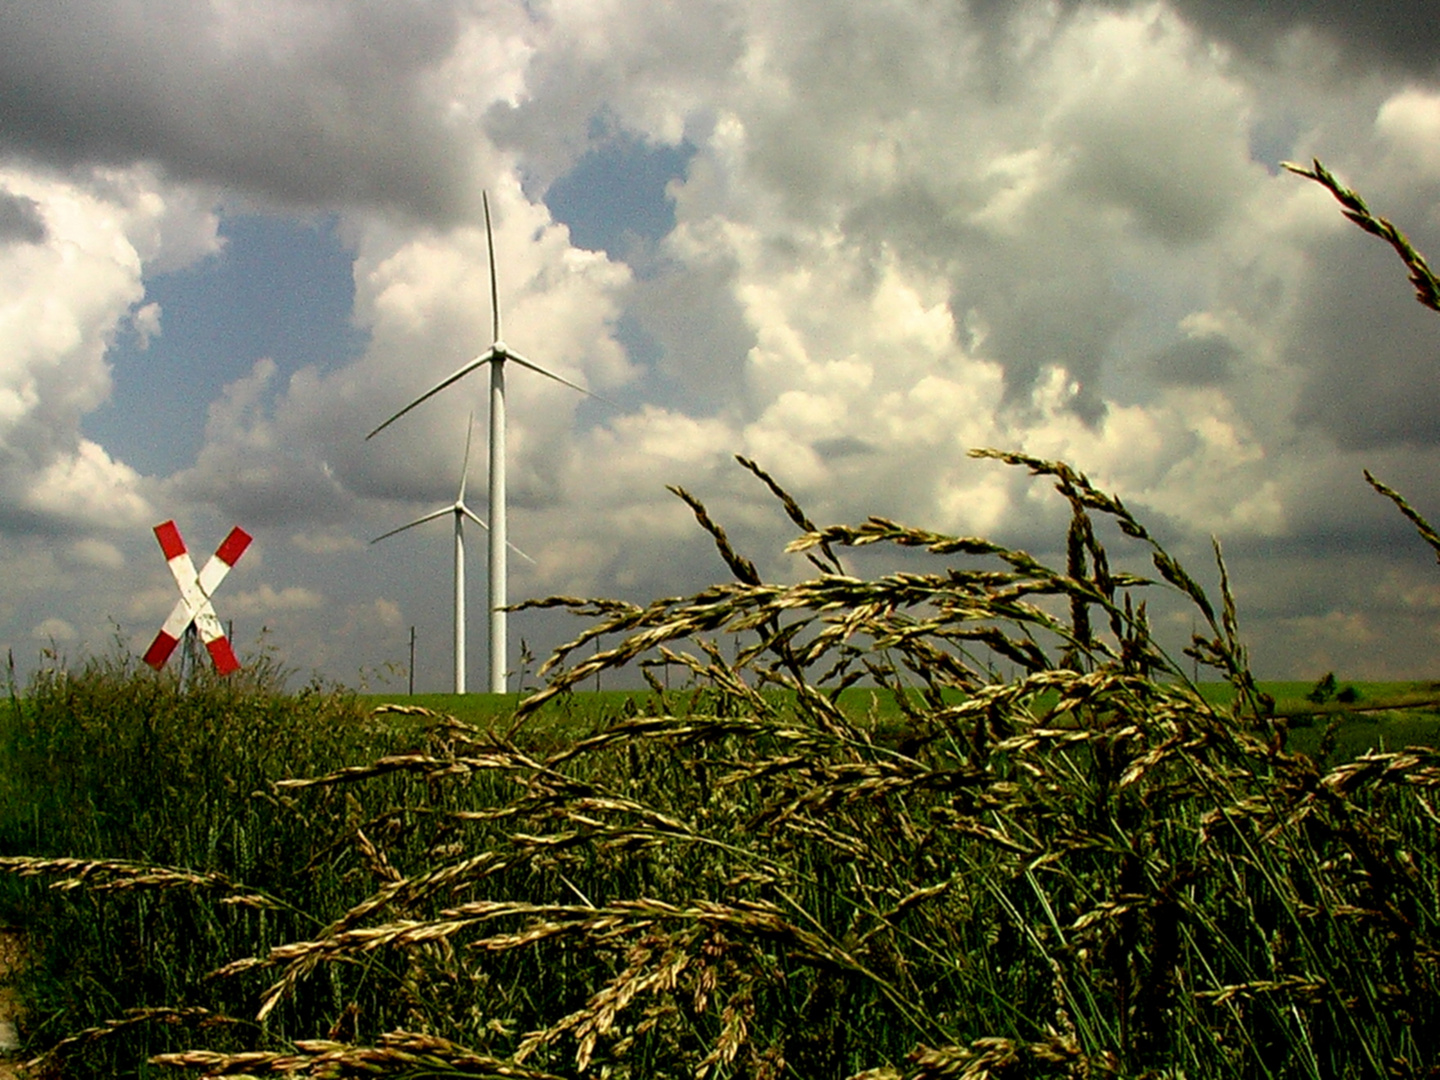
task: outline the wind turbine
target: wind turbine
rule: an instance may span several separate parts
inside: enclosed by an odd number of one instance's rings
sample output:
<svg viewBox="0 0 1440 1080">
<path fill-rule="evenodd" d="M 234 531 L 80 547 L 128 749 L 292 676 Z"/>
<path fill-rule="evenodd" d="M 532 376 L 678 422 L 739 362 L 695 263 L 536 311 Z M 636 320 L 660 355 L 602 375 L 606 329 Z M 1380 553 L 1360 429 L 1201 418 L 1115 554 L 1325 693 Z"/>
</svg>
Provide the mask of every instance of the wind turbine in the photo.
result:
<svg viewBox="0 0 1440 1080">
<path fill-rule="evenodd" d="M 459 695 L 466 692 L 465 634 L 465 572 L 463 523 L 467 517 L 483 528 L 488 528 L 485 522 L 473 513 L 464 503 L 474 417 L 472 412 L 468 421 L 465 454 L 458 494 L 453 504 L 434 511 L 373 539 L 373 544 L 416 526 L 449 514 L 454 516 L 454 691 Z M 528 560 L 528 556 L 516 549 L 517 553 Z"/>
<path fill-rule="evenodd" d="M 505 419 L 505 364 L 510 361 L 598 400 L 604 400 L 583 387 L 539 366 L 509 348 L 502 339 L 495 254 L 488 195 L 482 192 L 489 260 L 493 326 L 492 344 L 483 352 L 375 428 L 366 438 L 371 438 L 428 399 L 483 365 L 490 364 L 489 462 L 488 481 L 491 524 L 488 531 L 490 692 L 506 693 L 507 626 L 507 541 Z"/>
</svg>

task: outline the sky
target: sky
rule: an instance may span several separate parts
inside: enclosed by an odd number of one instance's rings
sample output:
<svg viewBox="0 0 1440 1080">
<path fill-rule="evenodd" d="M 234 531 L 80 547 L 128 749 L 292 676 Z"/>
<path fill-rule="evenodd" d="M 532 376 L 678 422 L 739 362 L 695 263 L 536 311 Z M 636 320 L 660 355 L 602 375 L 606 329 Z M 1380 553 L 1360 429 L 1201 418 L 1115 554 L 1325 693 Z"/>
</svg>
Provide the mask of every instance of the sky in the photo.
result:
<svg viewBox="0 0 1440 1080">
<path fill-rule="evenodd" d="M 988 536 L 1059 561 L 1067 510 L 1045 485 L 966 451 L 983 445 L 1066 461 L 1118 496 L 1213 590 L 1212 536 L 1222 542 L 1256 672 L 1264 678 L 1426 678 L 1440 671 L 1440 567 L 1403 519 L 1363 481 L 1366 468 L 1440 520 L 1440 318 L 1416 304 L 1393 252 L 1344 221 L 1326 192 L 1278 167 L 1317 156 L 1425 250 L 1440 257 L 1440 26 L 1429 2 L 1189 0 L 872 0 L 72 0 L 0 7 L 0 638 L 22 678 L 41 663 L 144 650 L 178 596 L 151 529 L 173 518 L 199 562 L 238 523 L 256 540 L 213 597 L 242 657 L 262 650 L 305 680 L 402 690 L 414 626 L 417 691 L 450 687 L 452 532 L 443 520 L 372 545 L 370 539 L 455 499 L 471 411 L 483 432 L 487 379 L 471 375 L 367 442 L 365 433 L 490 344 L 491 316 L 482 191 L 492 210 L 505 340 L 528 357 L 605 398 L 603 402 L 513 367 L 509 375 L 510 539 L 535 561 L 511 560 L 511 600 L 559 594 L 644 600 L 696 591 L 727 572 L 670 483 L 697 494 L 769 579 L 798 580 L 808 565 L 781 551 L 795 528 L 733 455 L 755 458 L 822 523 L 858 523 L 872 513 L 944 533 Z M 511 667 L 582 629 L 561 612 L 511 616 Z M 485 670 L 483 539 L 469 538 L 469 684 Z M 1189 611 L 1159 595 L 1151 601 L 1161 639 L 1178 647 L 1193 625 Z M 911 554 L 870 551 L 851 565 L 864 573 L 943 566 Z M 476 437 L 466 501 L 484 518 L 484 439 Z M 1144 555 L 1109 534 L 1117 563 Z"/>
</svg>

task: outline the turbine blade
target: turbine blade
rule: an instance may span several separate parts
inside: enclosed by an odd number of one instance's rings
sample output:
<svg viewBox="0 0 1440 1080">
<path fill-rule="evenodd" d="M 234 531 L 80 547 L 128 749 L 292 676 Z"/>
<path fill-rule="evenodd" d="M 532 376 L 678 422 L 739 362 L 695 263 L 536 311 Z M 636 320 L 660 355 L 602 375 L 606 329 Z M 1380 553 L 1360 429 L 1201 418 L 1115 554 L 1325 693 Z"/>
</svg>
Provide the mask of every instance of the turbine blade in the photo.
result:
<svg viewBox="0 0 1440 1080">
<path fill-rule="evenodd" d="M 492 305 L 492 320 L 493 332 L 492 341 L 497 342 L 502 340 L 501 333 L 500 313 L 498 301 L 498 288 L 496 264 L 490 211 L 488 201 L 488 193 L 482 191 L 490 270 Z"/>
<path fill-rule="evenodd" d="M 457 505 L 463 505 L 468 475 L 468 466 L 474 422 L 474 413 L 472 409 L 467 422 L 467 432 L 464 461 L 462 468 L 462 474 L 457 501 Z"/>
<path fill-rule="evenodd" d="M 373 437 L 391 424 L 428 399 L 477 368 L 494 359 L 495 354 L 493 348 L 486 351 L 426 392 L 385 421 L 366 436 L 367 440 Z"/>
<path fill-rule="evenodd" d="M 373 544 L 416 526 L 454 512 L 454 506 L 448 506 L 421 517 L 377 537 L 370 541 Z"/>
<path fill-rule="evenodd" d="M 613 407 L 620 408 L 617 404 L 609 399 L 595 393 L 580 385 L 554 373 L 540 366 L 507 348 L 505 352 L 505 358 L 539 374 L 549 378 L 590 397 Z"/>
<path fill-rule="evenodd" d="M 461 506 L 460 510 L 473 521 L 488 532 L 489 528 L 487 523 L 476 515 L 465 506 Z M 533 565 L 537 565 L 536 560 L 512 543 L 507 541 L 507 547 L 521 557 Z"/>
</svg>

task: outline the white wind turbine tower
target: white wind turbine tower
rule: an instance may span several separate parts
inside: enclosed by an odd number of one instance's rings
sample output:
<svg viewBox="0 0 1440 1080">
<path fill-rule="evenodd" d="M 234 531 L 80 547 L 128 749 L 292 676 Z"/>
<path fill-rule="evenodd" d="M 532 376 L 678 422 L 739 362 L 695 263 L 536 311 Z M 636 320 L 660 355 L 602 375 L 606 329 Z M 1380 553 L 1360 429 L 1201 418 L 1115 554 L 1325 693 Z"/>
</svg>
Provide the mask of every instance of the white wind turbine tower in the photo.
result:
<svg viewBox="0 0 1440 1080">
<path fill-rule="evenodd" d="M 474 417 L 472 412 L 467 423 L 465 455 L 457 498 L 453 504 L 434 511 L 373 539 L 372 544 L 429 521 L 451 514 L 454 518 L 454 693 L 461 694 L 466 693 L 465 632 L 465 596 L 464 519 L 468 517 L 483 528 L 488 528 L 485 522 L 473 513 L 464 503 Z M 528 560 L 530 558 L 517 549 L 517 553 Z"/>
<path fill-rule="evenodd" d="M 507 627 L 507 540 L 505 422 L 505 363 L 510 361 L 589 396 L 605 401 L 583 387 L 537 365 L 509 348 L 502 339 L 496 266 L 488 194 L 482 193 L 489 258 L 493 324 L 493 343 L 483 352 L 375 428 L 366 438 L 372 437 L 423 402 L 482 365 L 490 364 L 489 463 L 489 502 L 491 523 L 488 532 L 490 693 L 506 693 Z"/>
</svg>

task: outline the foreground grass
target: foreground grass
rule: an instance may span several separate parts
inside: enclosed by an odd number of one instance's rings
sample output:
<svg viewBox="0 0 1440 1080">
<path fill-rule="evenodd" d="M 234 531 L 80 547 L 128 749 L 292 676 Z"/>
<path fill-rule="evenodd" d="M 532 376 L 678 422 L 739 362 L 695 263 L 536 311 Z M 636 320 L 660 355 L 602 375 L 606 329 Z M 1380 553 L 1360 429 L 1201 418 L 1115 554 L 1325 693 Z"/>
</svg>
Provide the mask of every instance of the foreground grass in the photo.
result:
<svg viewBox="0 0 1440 1080">
<path fill-rule="evenodd" d="M 9 708 L 0 752 L 0 867 L 10 871 L 4 902 L 36 943 L 25 977 L 27 1045 L 65 1075 L 142 1075 L 182 1068 L 205 1076 L 782 1077 L 928 1080 L 955 1076 L 1429 1076 L 1440 1030 L 1440 753 L 1422 748 L 1340 761 L 1329 719 L 1367 726 L 1377 688 L 1271 695 L 1250 677 L 1228 591 L 1214 603 L 1118 503 L 1060 464 L 1010 459 L 1050 479 L 1073 507 L 1068 562 L 1062 570 L 981 540 L 934 536 L 879 521 L 803 534 L 825 573 L 794 585 L 765 585 L 692 500 L 738 581 L 650 607 L 568 601 L 596 618 L 523 703 L 479 695 L 430 705 L 474 707 L 461 721 L 415 706 L 376 713 L 347 693 L 280 694 L 261 679 L 180 686 L 120 660 L 46 674 Z M 1205 625 L 1182 662 L 1158 650 L 1137 597 L 1163 585 L 1190 597 Z M 658 652 L 694 682 L 685 693 L 593 696 L 575 692 L 594 676 Z M 943 562 L 936 572 L 863 581 L 845 575 L 835 550 L 872 542 L 927 547 Z M 1153 556 L 1157 582 L 1112 572 L 1096 532 L 1106 517 Z M 1185 678 L 1194 662 L 1225 681 L 1224 694 Z M 994 653 L 1019 671 L 997 682 Z M 1314 732 L 1316 751 L 1297 753 L 1293 742 Z"/>
<path fill-rule="evenodd" d="M 345 693 L 282 694 L 260 673 L 236 680 L 201 678 L 186 689 L 127 660 L 95 660 L 76 671 L 43 671 L 23 697 L 12 696 L 0 734 L 0 855 L 19 875 L 0 880 L 0 913 L 26 931 L 31 945 L 24 978 L 26 1044 L 35 1048 L 134 1008 L 206 999 L 215 1009 L 253 1015 L 254 979 L 212 986 L 205 981 L 218 959 L 314 932 L 318 910 L 365 895 L 366 887 L 351 876 L 343 798 L 301 805 L 278 795 L 272 782 L 400 749 L 413 733 L 373 719 Z M 137 1028 L 110 1049 L 73 1059 L 76 1075 L 122 1075 L 115 1053 L 141 1059 L 168 1045 L 163 1029 Z M 85 885 L 89 891 L 55 891 L 33 875 L 38 866 Z M 290 1021 L 326 1014 L 325 1004 L 296 1002 Z"/>
</svg>

